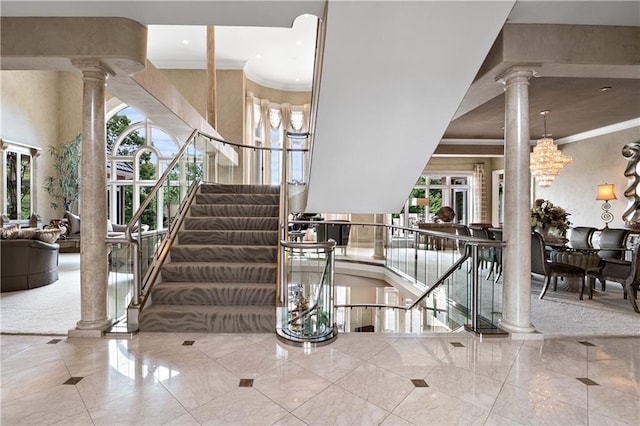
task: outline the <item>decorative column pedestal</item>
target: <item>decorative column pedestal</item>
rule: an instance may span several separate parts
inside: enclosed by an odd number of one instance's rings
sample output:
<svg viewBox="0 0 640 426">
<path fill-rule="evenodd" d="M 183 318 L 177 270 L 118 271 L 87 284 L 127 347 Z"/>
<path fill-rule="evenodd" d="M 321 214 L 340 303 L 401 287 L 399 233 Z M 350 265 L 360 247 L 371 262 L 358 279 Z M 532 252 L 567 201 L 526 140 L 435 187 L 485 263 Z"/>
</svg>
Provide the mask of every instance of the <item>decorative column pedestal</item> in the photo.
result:
<svg viewBox="0 0 640 426">
<path fill-rule="evenodd" d="M 83 92 L 81 162 L 80 166 L 81 187 L 80 206 L 81 228 L 81 318 L 75 329 L 69 330 L 69 337 L 99 337 L 111 326 L 112 321 L 107 314 L 108 250 L 105 241 L 107 233 L 106 160 L 105 95 L 105 84 L 109 70 L 97 60 L 73 61 L 73 65 L 80 69 L 83 75 Z"/>
<path fill-rule="evenodd" d="M 513 338 L 535 338 L 535 329 L 531 323 L 531 256 L 530 193 L 530 145 L 528 92 L 529 80 L 534 74 L 534 66 L 519 66 L 511 68 L 495 80 L 505 85 L 505 152 L 504 156 L 505 170 L 505 185 L 504 200 L 505 210 L 503 238 L 506 242 L 504 254 L 502 318 L 499 326 L 511 334 Z"/>
</svg>

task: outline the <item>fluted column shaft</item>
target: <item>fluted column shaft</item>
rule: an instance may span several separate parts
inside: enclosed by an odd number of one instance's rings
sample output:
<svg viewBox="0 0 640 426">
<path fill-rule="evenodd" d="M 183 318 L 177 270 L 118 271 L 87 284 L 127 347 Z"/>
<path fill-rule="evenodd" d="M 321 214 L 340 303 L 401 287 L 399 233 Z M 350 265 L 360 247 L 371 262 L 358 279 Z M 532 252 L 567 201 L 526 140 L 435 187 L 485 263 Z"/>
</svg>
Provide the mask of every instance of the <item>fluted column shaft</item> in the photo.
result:
<svg viewBox="0 0 640 426">
<path fill-rule="evenodd" d="M 529 105 L 528 92 L 529 80 L 534 74 L 533 67 L 513 67 L 500 76 L 497 80 L 505 85 L 505 148 L 504 152 L 505 174 L 505 188 L 504 197 L 505 211 L 503 237 L 506 242 L 504 253 L 502 318 L 500 326 L 511 333 L 530 333 L 536 331 L 531 322 L 531 272 L 530 173 L 529 168 L 530 156 Z"/>
<path fill-rule="evenodd" d="M 105 92 L 105 83 L 109 71 L 97 60 L 89 61 L 75 61 L 74 65 L 82 71 L 83 76 L 82 135 L 80 172 L 81 182 L 80 210 L 81 224 L 81 318 L 78 322 L 75 330 L 70 330 L 70 335 L 91 336 L 98 335 L 112 323 L 107 313 L 108 251 L 105 242 L 107 231 L 106 162 Z"/>
</svg>

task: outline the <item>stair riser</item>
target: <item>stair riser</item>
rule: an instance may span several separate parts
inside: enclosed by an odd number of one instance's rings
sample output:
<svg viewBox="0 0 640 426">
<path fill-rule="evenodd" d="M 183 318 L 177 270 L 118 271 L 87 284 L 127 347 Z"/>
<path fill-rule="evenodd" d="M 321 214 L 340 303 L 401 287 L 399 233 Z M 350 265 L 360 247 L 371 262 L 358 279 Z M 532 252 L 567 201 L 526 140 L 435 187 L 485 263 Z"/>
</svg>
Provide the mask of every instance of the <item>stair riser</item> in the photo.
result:
<svg viewBox="0 0 640 426">
<path fill-rule="evenodd" d="M 179 244 L 217 244 L 244 245 L 254 245 L 273 246 L 278 244 L 278 231 L 250 231 L 242 232 L 195 230 L 186 230 L 180 232 L 178 236 Z"/>
<path fill-rule="evenodd" d="M 262 205 L 268 205 L 279 206 L 279 195 L 263 194 L 205 194 L 201 193 L 196 195 L 195 201 L 197 205 L 217 204 Z"/>
<path fill-rule="evenodd" d="M 225 193 L 242 194 L 246 193 L 255 194 L 279 194 L 280 190 L 279 186 L 255 185 L 220 184 L 210 185 L 212 184 L 203 184 L 200 188 L 200 193 Z"/>
<path fill-rule="evenodd" d="M 275 312 L 270 315 L 253 314 L 249 313 L 227 314 L 223 315 L 212 312 L 208 314 L 191 313 L 186 315 L 182 313 L 175 315 L 171 313 L 163 314 L 158 314 L 155 312 L 141 316 L 140 325 L 140 330 L 156 332 L 182 332 L 189 333 L 193 332 L 210 333 L 273 333 L 275 329 Z"/>
<path fill-rule="evenodd" d="M 211 217 L 207 218 L 191 217 L 186 217 L 184 223 L 184 228 L 187 230 L 278 230 L 278 218 L 219 218 Z"/>
<path fill-rule="evenodd" d="M 259 246 L 254 247 L 246 246 L 241 247 L 225 246 L 200 246 L 194 247 L 179 245 L 171 247 L 171 262 L 240 262 L 244 263 L 249 262 L 267 263 L 272 262 L 276 262 L 277 256 L 277 247 Z"/>
<path fill-rule="evenodd" d="M 195 265 L 188 263 L 171 263 L 163 265 L 161 274 L 163 281 L 190 282 L 244 282 L 267 283 L 276 283 L 277 270 L 276 265 L 253 265 L 247 264 L 240 266 L 234 265 L 214 266 L 205 264 L 199 265 Z"/>
<path fill-rule="evenodd" d="M 237 205 L 233 204 L 221 205 L 206 205 L 208 204 L 198 205 L 193 204 L 189 210 L 191 217 L 278 217 L 278 206 L 247 205 Z"/>
<path fill-rule="evenodd" d="M 216 288 L 196 287 L 186 290 L 180 287 L 174 289 L 169 286 L 155 289 L 153 296 L 153 303 L 168 305 L 204 305 L 227 306 L 249 305 L 250 306 L 273 306 L 275 302 L 275 285 L 266 285 L 261 287 L 239 284 L 235 286 L 231 285 Z"/>
</svg>

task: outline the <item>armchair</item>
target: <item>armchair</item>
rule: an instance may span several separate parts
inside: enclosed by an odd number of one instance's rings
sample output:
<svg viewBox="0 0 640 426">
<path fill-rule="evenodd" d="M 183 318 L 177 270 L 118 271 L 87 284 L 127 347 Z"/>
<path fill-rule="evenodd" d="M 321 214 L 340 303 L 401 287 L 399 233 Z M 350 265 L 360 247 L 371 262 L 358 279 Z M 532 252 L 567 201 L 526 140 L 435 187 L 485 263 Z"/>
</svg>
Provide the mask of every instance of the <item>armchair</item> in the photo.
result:
<svg viewBox="0 0 640 426">
<path fill-rule="evenodd" d="M 637 301 L 637 291 L 640 284 L 640 247 L 636 247 L 633 252 L 632 261 L 610 258 L 605 260 L 603 267 L 600 269 L 587 271 L 587 275 L 589 280 L 589 288 L 593 286 L 595 278 L 599 278 L 604 289 L 606 280 L 617 282 L 622 284 L 624 292 L 624 298 L 628 298 L 635 312 L 640 313 Z"/>
<path fill-rule="evenodd" d="M 608 262 L 612 260 L 624 260 L 625 251 L 619 249 L 625 246 L 627 238 L 631 231 L 627 229 L 610 228 L 606 228 L 601 231 L 599 241 L 600 250 L 597 252 L 601 259 L 601 270 L 606 264 Z M 602 292 L 606 290 L 606 280 L 598 278 L 600 279 Z"/>
<path fill-rule="evenodd" d="M 544 276 L 544 284 L 538 299 L 543 299 L 552 278 L 555 292 L 557 288 L 557 277 L 572 278 L 580 278 L 581 282 L 579 295 L 579 299 L 582 300 L 585 286 L 585 269 L 572 265 L 554 262 L 548 260 L 545 251 L 545 244 L 542 235 L 537 232 L 533 232 L 531 238 L 531 272 Z M 589 285 L 589 298 L 592 299 L 592 289 Z"/>
</svg>

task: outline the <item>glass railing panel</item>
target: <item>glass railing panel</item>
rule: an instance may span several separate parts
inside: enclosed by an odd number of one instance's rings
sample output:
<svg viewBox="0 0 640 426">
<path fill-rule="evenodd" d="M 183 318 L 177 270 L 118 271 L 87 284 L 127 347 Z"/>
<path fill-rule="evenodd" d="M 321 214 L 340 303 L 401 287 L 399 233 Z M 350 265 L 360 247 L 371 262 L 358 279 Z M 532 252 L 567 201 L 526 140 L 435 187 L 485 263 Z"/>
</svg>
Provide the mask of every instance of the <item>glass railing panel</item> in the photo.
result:
<svg viewBox="0 0 640 426">
<path fill-rule="evenodd" d="M 283 275 L 281 284 L 282 288 L 281 293 L 282 303 L 278 310 L 278 318 L 277 331 L 279 337 L 290 343 L 317 343 L 330 341 L 337 336 L 337 332 L 334 328 L 334 267 L 333 248 L 332 244 L 309 244 L 282 242 L 282 254 L 285 258 L 286 269 Z"/>
<path fill-rule="evenodd" d="M 127 308 L 132 298 L 133 264 L 133 250 L 131 245 L 127 243 L 114 243 L 109 245 L 109 269 L 107 289 L 107 311 L 110 318 L 117 322 L 126 317 L 127 312 Z"/>
</svg>

